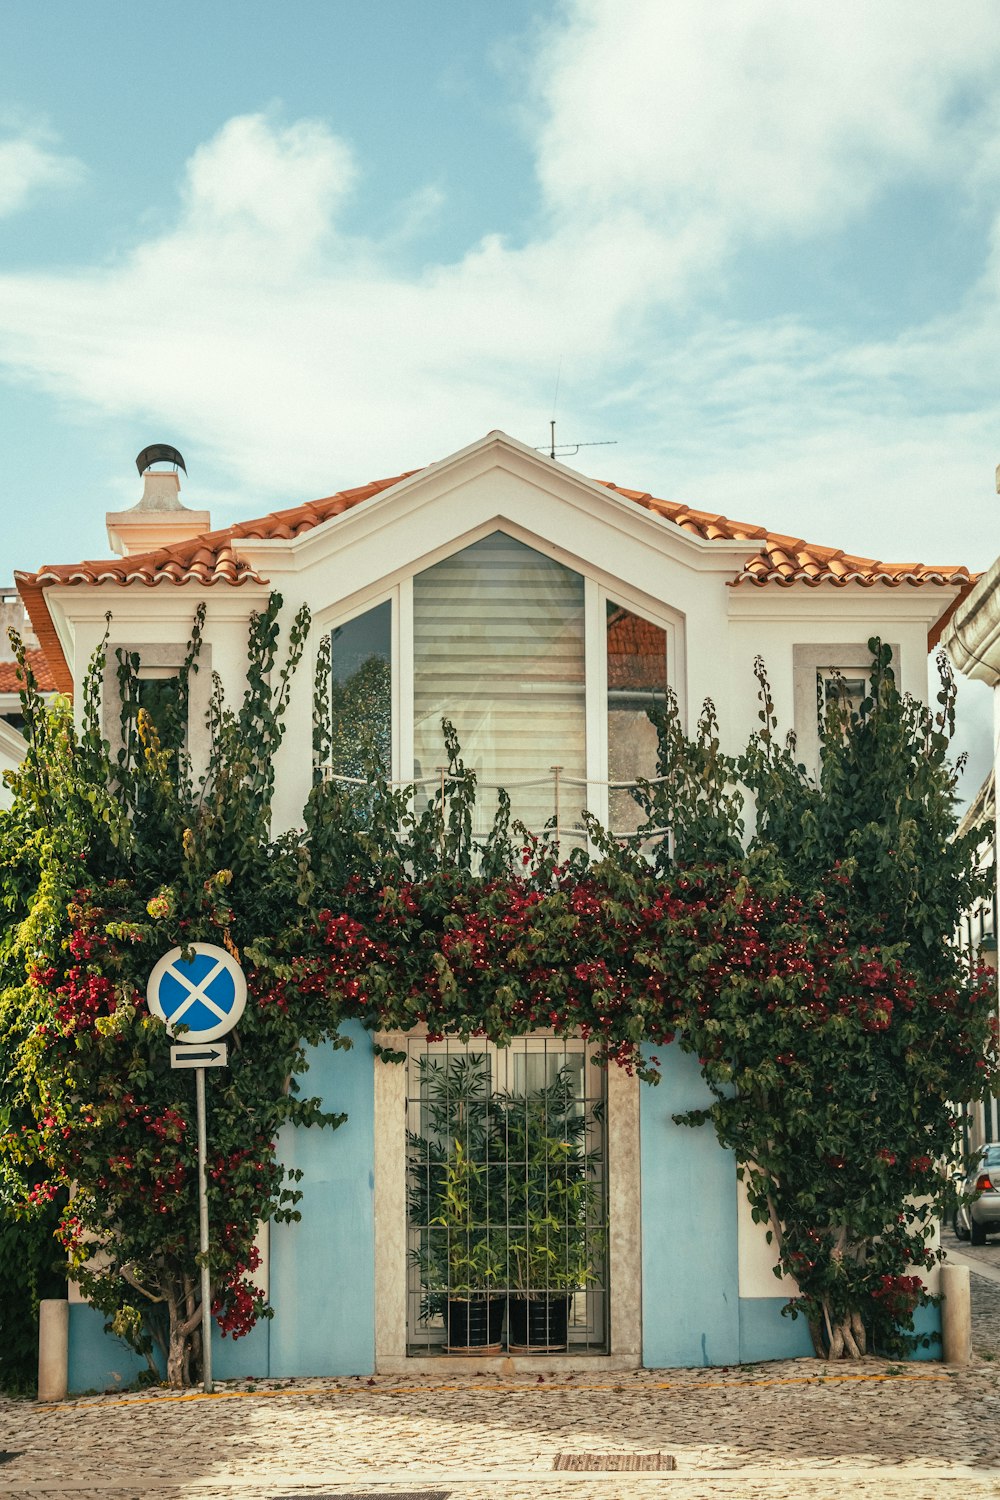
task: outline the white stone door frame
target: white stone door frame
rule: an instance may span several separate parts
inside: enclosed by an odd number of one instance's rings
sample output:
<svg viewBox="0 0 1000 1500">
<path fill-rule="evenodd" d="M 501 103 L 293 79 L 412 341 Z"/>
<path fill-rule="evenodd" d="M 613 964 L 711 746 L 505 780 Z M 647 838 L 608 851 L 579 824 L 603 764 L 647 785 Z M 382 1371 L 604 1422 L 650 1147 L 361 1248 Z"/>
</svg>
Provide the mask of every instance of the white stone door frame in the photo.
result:
<svg viewBox="0 0 1000 1500">
<path fill-rule="evenodd" d="M 546 1370 L 558 1372 L 635 1369 L 641 1365 L 641 1266 L 639 1082 L 613 1063 L 608 1066 L 607 1089 L 609 1354 L 583 1354 L 479 1357 L 407 1354 L 406 1113 L 406 1064 L 385 1062 L 376 1056 L 374 1074 L 375 1369 L 379 1373 L 513 1373 Z M 393 1051 L 405 1051 L 407 1042 L 421 1032 L 378 1032 L 375 1043 Z"/>
</svg>

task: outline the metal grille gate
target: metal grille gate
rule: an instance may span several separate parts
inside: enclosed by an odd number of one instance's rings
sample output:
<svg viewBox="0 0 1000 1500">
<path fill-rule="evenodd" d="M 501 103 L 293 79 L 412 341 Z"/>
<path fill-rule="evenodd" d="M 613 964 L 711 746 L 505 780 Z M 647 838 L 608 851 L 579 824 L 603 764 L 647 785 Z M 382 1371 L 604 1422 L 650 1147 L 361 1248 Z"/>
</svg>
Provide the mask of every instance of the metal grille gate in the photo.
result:
<svg viewBox="0 0 1000 1500">
<path fill-rule="evenodd" d="M 410 1354 L 605 1353 L 608 1347 L 607 1210 L 605 1072 L 583 1040 L 530 1035 L 500 1049 L 486 1042 L 407 1041 L 407 1341 Z"/>
</svg>

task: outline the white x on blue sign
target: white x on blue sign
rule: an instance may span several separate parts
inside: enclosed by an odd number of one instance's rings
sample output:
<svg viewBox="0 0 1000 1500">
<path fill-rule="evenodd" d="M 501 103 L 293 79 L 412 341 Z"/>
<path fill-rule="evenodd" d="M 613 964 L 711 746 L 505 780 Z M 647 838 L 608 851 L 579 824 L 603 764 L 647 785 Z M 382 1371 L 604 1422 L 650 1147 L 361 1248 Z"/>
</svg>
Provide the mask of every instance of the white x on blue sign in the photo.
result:
<svg viewBox="0 0 1000 1500">
<path fill-rule="evenodd" d="M 193 958 L 182 959 L 183 948 L 177 946 L 164 955 L 154 967 L 147 985 L 147 1002 L 152 1013 L 164 1021 L 171 1036 L 176 1036 L 179 1025 L 187 1028 L 180 1039 L 187 1044 L 212 1041 L 225 1035 L 236 1025 L 245 1008 L 247 991 L 245 977 L 241 967 L 224 948 L 209 944 L 192 943 Z"/>
</svg>

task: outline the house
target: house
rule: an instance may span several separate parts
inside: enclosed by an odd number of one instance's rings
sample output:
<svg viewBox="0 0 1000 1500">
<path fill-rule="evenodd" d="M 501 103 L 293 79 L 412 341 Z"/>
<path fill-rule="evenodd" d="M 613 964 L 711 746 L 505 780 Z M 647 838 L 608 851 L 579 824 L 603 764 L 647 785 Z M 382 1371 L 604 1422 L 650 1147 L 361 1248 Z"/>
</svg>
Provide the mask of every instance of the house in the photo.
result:
<svg viewBox="0 0 1000 1500">
<path fill-rule="evenodd" d="M 963 820 L 963 829 L 979 824 L 984 830 L 984 861 L 996 869 L 998 832 L 996 786 L 1000 747 L 1000 576 L 1000 558 L 962 596 L 945 625 L 941 640 L 958 669 L 970 678 L 987 683 L 994 691 L 994 765 Z M 963 940 L 994 968 L 997 964 L 997 893 L 986 909 L 968 914 Z M 1000 1107 L 994 1098 L 974 1102 L 967 1110 L 968 1141 L 972 1147 L 1000 1138 Z M 1000 470 L 997 472 L 997 487 L 1000 492 Z"/>
<path fill-rule="evenodd" d="M 39 648 L 31 623 L 17 590 L 10 587 L 0 590 L 0 773 L 14 770 L 20 765 L 27 747 L 21 731 L 23 727 L 18 670 L 9 633 L 11 629 L 19 635 L 25 650 L 26 661 L 44 698 L 51 698 L 54 691 L 54 682 L 44 655 Z M 9 806 L 11 798 L 7 787 L 0 783 L 0 806 Z"/>
<path fill-rule="evenodd" d="M 989 876 L 992 893 L 990 898 L 964 913 L 959 927 L 958 941 L 970 964 L 983 963 L 996 970 L 998 966 L 998 905 L 996 880 L 996 776 L 992 769 L 986 777 L 962 818 L 957 831 L 958 836 L 978 828 L 982 838 L 979 854 L 980 869 Z M 1000 1103 L 987 1089 L 982 1098 L 969 1101 L 962 1106 L 963 1148 L 967 1153 L 983 1145 L 1000 1139 Z"/>
<path fill-rule="evenodd" d="M 927 652 L 972 581 L 966 569 L 876 562 L 584 477 L 497 431 L 430 466 L 212 532 L 208 516 L 181 506 L 179 474 L 148 468 L 139 505 L 107 517 L 114 558 L 17 575 L 17 582 L 59 690 L 77 689 L 111 610 L 111 643 L 139 653 L 142 677 L 167 684 L 180 667 L 195 606 L 207 604 L 202 664 L 220 677 L 231 701 L 243 693 L 247 619 L 277 589 L 289 615 L 306 602 L 314 617 L 310 648 L 332 638 L 335 774 L 352 775 L 353 736 L 362 718 L 393 779 L 434 785 L 440 773 L 442 714 L 455 721 L 465 756 L 486 788 L 509 787 L 516 815 L 535 828 L 551 817 L 571 840 L 584 805 L 617 831 L 628 832 L 631 801 L 615 784 L 655 770 L 646 708 L 671 686 L 689 724 L 711 696 L 729 749 L 741 747 L 758 721 L 753 659 L 765 657 L 780 718 L 797 732 L 801 758 L 817 759 L 817 707 L 830 676 L 864 673 L 872 634 L 891 644 L 902 688 L 925 697 Z M 597 1282 L 573 1300 L 566 1353 L 549 1361 L 609 1369 L 737 1363 L 809 1352 L 805 1325 L 780 1318 L 783 1296 L 763 1230 L 752 1222 L 730 1158 L 708 1133 L 675 1126 L 672 1116 L 707 1100 L 697 1063 L 670 1047 L 659 1089 L 593 1065 L 586 1044 L 537 1035 L 503 1056 L 490 1049 L 491 1078 L 517 1092 L 547 1085 L 561 1071 L 574 1080 L 601 1164 L 601 1231 L 606 1252 Z M 419 1226 L 408 1222 L 406 1122 L 417 1135 L 426 1116 L 425 1059 L 454 1056 L 414 1033 L 395 1040 L 409 1058 L 404 1067 L 377 1060 L 361 1032 L 351 1053 L 323 1049 L 312 1058 L 310 1083 L 349 1119 L 338 1132 L 288 1131 L 284 1160 L 305 1170 L 302 1223 L 263 1229 L 264 1276 L 276 1317 L 217 1355 L 216 1373 L 281 1375 L 429 1371 L 443 1355 L 441 1321 L 422 1317 Z M 311 671 L 302 669 L 293 687 L 288 732 L 276 763 L 276 818 L 295 827 L 311 781 Z M 71 1318 L 71 1390 L 106 1384 L 109 1370 L 129 1370 L 128 1357 L 102 1337 L 98 1315 L 78 1302 Z M 189 739 L 196 760 L 209 677 L 203 670 L 195 680 Z M 116 721 L 110 677 L 106 705 L 108 728 Z M 320 1295 L 336 1267 L 337 1297 Z"/>
</svg>

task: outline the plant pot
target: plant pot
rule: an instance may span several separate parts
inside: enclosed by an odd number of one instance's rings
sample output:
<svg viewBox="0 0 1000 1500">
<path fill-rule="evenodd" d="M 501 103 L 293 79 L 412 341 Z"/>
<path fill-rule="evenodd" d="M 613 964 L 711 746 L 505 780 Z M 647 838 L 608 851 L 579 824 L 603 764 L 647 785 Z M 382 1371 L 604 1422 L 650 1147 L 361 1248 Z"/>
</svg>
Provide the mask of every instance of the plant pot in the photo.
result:
<svg viewBox="0 0 1000 1500">
<path fill-rule="evenodd" d="M 564 1351 L 567 1346 L 570 1295 L 562 1293 L 542 1293 L 533 1297 L 511 1295 L 508 1304 L 508 1350 L 512 1353 L 553 1352 Z"/>
<path fill-rule="evenodd" d="M 506 1301 L 504 1297 L 492 1296 L 470 1299 L 448 1298 L 446 1311 L 447 1329 L 446 1352 L 481 1355 L 501 1352 L 502 1327 Z"/>
</svg>

